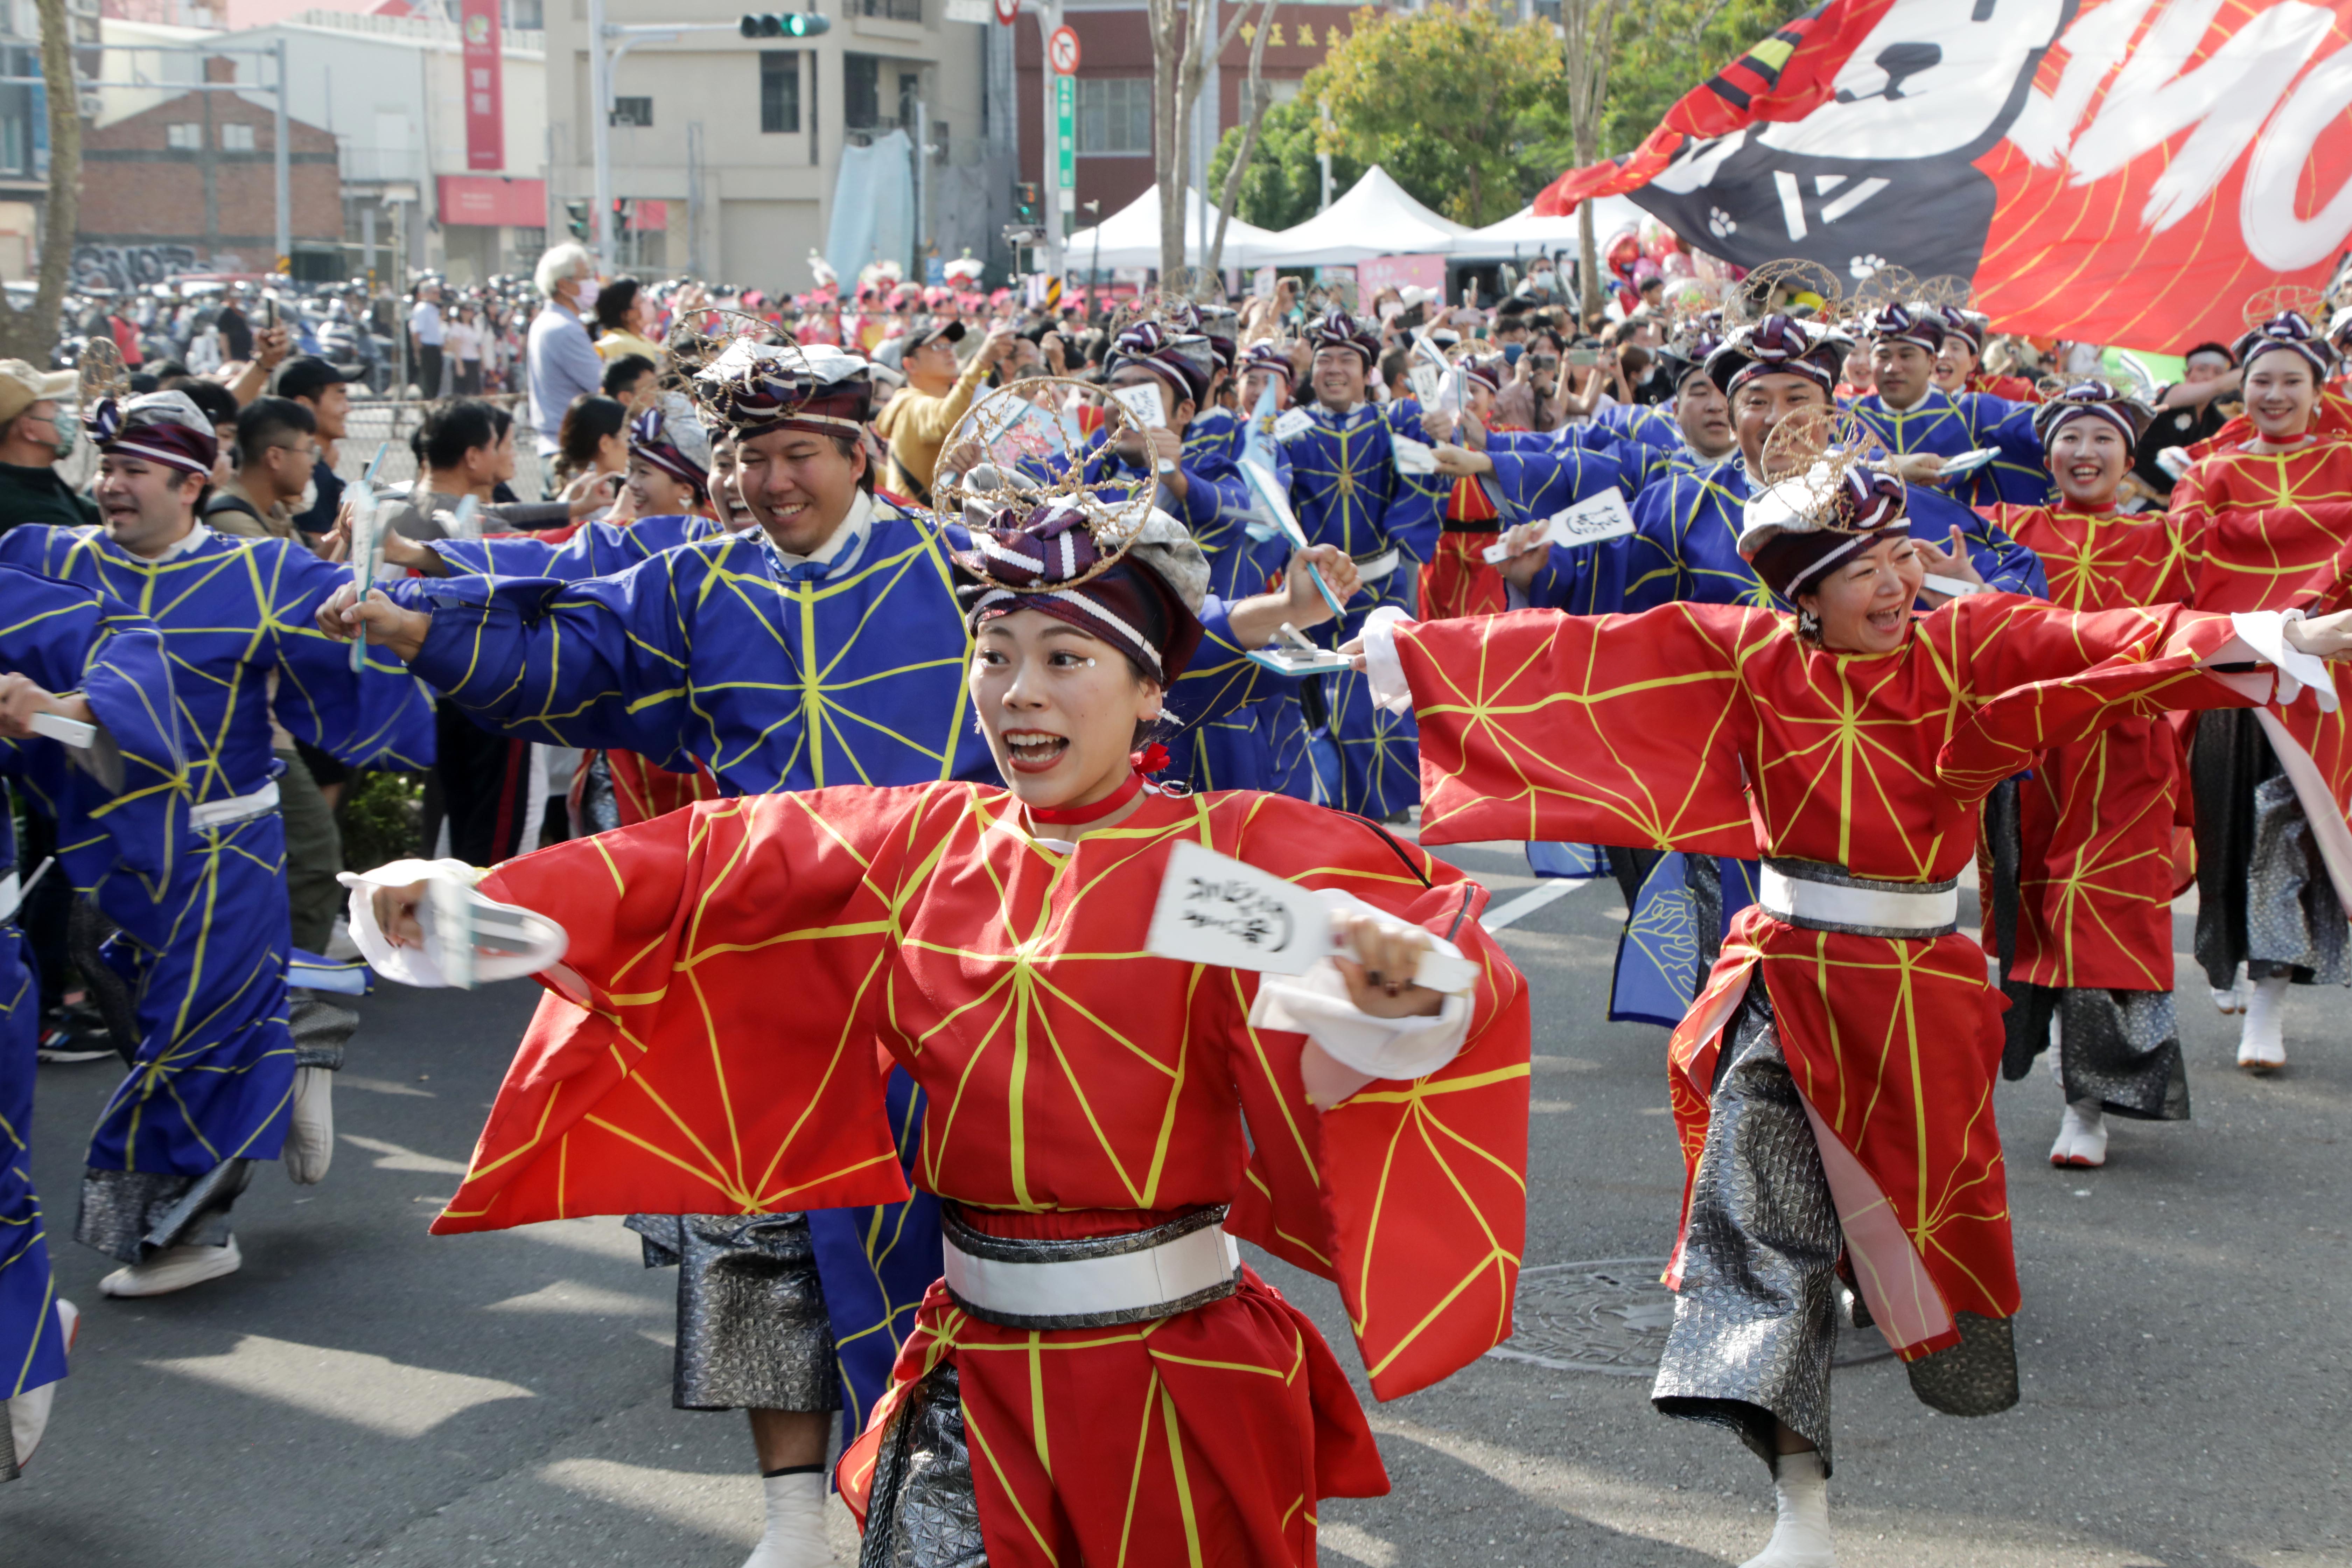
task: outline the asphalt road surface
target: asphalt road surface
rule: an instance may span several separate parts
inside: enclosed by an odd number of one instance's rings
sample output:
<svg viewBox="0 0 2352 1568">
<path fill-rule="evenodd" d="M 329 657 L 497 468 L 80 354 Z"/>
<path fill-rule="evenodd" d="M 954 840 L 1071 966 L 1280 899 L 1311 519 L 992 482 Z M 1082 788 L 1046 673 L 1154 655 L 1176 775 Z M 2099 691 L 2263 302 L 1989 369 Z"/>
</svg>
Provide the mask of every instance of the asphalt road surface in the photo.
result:
<svg viewBox="0 0 2352 1568">
<path fill-rule="evenodd" d="M 673 1273 L 645 1270 L 617 1220 L 565 1221 L 512 1233 L 432 1239 L 425 1225 L 455 1184 L 536 991 L 518 982 L 469 995 L 387 989 L 373 998 L 336 1095 L 340 1147 L 328 1182 L 306 1192 L 266 1166 L 236 1212 L 244 1271 L 176 1297 L 113 1303 L 95 1289 L 111 1263 L 71 1242 L 79 1142 L 117 1072 L 110 1062 L 42 1068 L 36 1156 L 62 1288 L 88 1314 L 47 1440 L 24 1481 L 0 1488 L 0 1563 L 10 1568 L 271 1568 L 321 1564 L 736 1566 L 759 1531 L 759 1496 L 741 1417 L 669 1408 Z M 2345 991 L 2297 989 L 2288 1007 L 2289 1070 L 2260 1082 L 2233 1068 L 2234 1021 L 2219 1018 L 2184 957 L 2181 1003 L 2197 1120 L 2186 1125 L 2118 1124 L 2105 1171 L 2057 1173 L 2045 1163 L 2060 1097 L 2040 1071 L 2000 1096 L 2026 1303 L 2018 1333 L 2024 1401 L 2005 1415 L 1965 1422 L 1925 1410 L 1889 1359 L 1842 1369 L 1835 1383 L 1840 1468 L 1832 1494 L 1842 1564 L 1906 1567 L 2352 1563 L 2352 1036 Z M 1760 1547 L 1772 1522 L 1767 1473 L 1727 1434 L 1655 1416 L 1644 1380 L 1489 1358 L 1435 1388 L 1371 1411 L 1395 1491 L 1323 1506 L 1323 1561 L 1338 1566 L 1736 1563 Z M 1537 1047 L 1528 1266 L 1662 1258 L 1672 1241 L 1681 1172 L 1665 1109 L 1662 1030 L 1603 1021 L 1619 893 L 1603 880 L 1548 904 L 1503 939 L 1532 982 Z M 1259 1258 L 1259 1267 L 1310 1310 L 1352 1366 L 1333 1289 Z M 1508 897 L 1531 884 L 1513 849 L 1448 851 Z M 1654 1301 L 1611 1310 L 1631 1331 L 1657 1322 Z M 836 1510 L 836 1548 L 853 1563 L 854 1532 Z"/>
</svg>

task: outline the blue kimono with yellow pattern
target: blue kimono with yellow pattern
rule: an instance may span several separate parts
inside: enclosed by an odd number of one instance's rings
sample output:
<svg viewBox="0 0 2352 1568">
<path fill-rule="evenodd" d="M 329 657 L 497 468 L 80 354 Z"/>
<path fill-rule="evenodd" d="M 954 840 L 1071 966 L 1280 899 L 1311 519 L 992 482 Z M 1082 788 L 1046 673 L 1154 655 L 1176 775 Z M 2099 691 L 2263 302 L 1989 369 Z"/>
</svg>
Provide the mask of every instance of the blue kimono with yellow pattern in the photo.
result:
<svg viewBox="0 0 2352 1568">
<path fill-rule="evenodd" d="M 1290 467 L 1290 501 L 1308 543 L 1337 545 L 1378 576 L 1349 605 L 1337 630 L 1338 642 L 1353 637 L 1372 611 L 1386 603 L 1410 611 L 1418 566 L 1434 555 L 1451 480 L 1440 474 L 1407 475 L 1396 468 L 1394 437 L 1423 441 L 1421 409 L 1412 399 L 1381 404 L 1361 404 L 1339 413 L 1319 405 L 1305 407 L 1308 424 L 1280 444 Z M 1329 745 L 1328 798 L 1337 807 L 1381 820 L 1400 815 L 1420 800 L 1417 731 L 1410 714 L 1393 714 L 1373 701 L 1366 678 L 1350 672 L 1319 679 L 1325 713 L 1318 738 Z"/>
<path fill-rule="evenodd" d="M 67 1374 L 44 1219 L 28 1168 L 40 1009 L 29 952 L 13 916 L 20 887 L 39 868 L 18 866 L 9 798 L 11 788 L 56 825 L 58 865 L 47 874 L 66 876 L 87 895 L 151 907 L 170 882 L 186 831 L 187 780 L 164 645 L 152 625 L 100 594 L 0 564 L 0 671 L 24 675 L 51 693 L 81 692 L 103 734 L 96 746 L 79 751 L 43 737 L 0 741 L 0 1402 L 54 1382 Z M 14 1478 L 14 1457 L 0 1432 L 0 1481 Z"/>
<path fill-rule="evenodd" d="M 1985 394 L 1967 393 L 1955 395 L 1931 386 L 1919 405 L 1897 413 L 1874 393 L 1854 400 L 1850 408 L 1895 454 L 1930 453 L 1949 457 L 1989 447 L 1998 454 L 1983 467 L 1937 488 L 1964 507 L 1978 508 L 1999 504 L 2042 505 L 2055 498 L 2042 444 L 2032 426 L 2033 405 L 2011 402 Z"/>
<path fill-rule="evenodd" d="M 320 633 L 314 616 L 351 574 L 289 541 L 233 539 L 199 527 L 161 560 L 141 559 L 112 542 L 101 530 L 20 525 L 0 536 L 0 560 L 104 594 L 151 620 L 164 638 L 197 826 L 162 900 L 144 908 L 123 897 L 100 897 L 100 905 L 121 929 L 104 954 L 137 1002 L 143 1038 L 131 1072 L 102 1111 L 89 1148 L 79 1237 L 130 1263 L 144 1257 L 146 1224 L 194 1180 L 234 1160 L 276 1159 L 288 1126 L 295 1065 L 285 978 L 290 946 L 282 821 L 263 793 L 275 789 L 271 717 L 297 738 L 355 765 L 412 770 L 431 765 L 435 733 L 429 701 L 403 668 L 377 655 L 355 673 L 348 647 Z"/>
</svg>

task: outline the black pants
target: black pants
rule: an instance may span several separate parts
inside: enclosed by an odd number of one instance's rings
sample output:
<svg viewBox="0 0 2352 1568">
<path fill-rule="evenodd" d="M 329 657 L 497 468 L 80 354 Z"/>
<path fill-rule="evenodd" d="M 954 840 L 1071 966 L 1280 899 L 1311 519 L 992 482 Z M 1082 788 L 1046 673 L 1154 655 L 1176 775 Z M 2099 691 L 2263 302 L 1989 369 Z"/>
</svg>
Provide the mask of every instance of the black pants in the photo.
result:
<svg viewBox="0 0 2352 1568">
<path fill-rule="evenodd" d="M 418 343 L 416 347 L 415 382 L 424 399 L 437 400 L 441 395 L 443 366 L 443 349 L 441 345 Z"/>
<path fill-rule="evenodd" d="M 487 868 L 530 847 L 520 843 L 529 805 L 530 742 L 490 733 L 477 726 L 457 705 L 445 699 L 436 703 L 437 759 L 434 772 L 435 797 L 427 802 L 425 831 L 428 854 L 441 819 L 448 824 L 450 855 L 469 864 Z"/>
</svg>

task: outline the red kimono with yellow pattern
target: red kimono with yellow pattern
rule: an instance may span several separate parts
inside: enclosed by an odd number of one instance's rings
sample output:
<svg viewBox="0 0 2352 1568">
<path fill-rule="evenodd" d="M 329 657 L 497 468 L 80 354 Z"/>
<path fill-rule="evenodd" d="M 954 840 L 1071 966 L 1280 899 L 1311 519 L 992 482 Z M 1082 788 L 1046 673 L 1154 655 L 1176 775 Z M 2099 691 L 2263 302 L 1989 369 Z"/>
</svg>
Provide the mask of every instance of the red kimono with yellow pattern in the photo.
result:
<svg viewBox="0 0 2352 1568">
<path fill-rule="evenodd" d="M 902 1065 L 929 1095 L 916 1180 L 999 1235 L 1118 1235 L 1229 1203 L 1229 1230 L 1339 1284 L 1378 1394 L 1391 1398 L 1444 1376 L 1507 1336 L 1523 1233 L 1529 1028 L 1522 978 L 1475 922 L 1485 893 L 1460 873 L 1363 822 L 1277 795 L 1147 796 L 1134 816 L 1062 854 L 1025 835 L 1003 788 L 940 782 L 896 789 L 849 787 L 709 803 L 506 863 L 481 884 L 488 897 L 550 913 L 572 933 L 564 962 L 543 975 L 564 1026 L 536 1027 L 502 1086 L 466 1181 L 435 1229 L 464 1232 L 585 1214 L 769 1212 L 889 1203 L 906 1195 L 882 1102 L 888 1064 Z M 957 1365 L 983 1531 L 992 1568 L 1140 1562 L 1311 1563 L 1317 1499 L 1386 1491 L 1378 1450 L 1343 1373 L 1306 1317 L 1247 1270 L 1237 1294 L 1176 1316 L 1117 1329 L 1032 1332 L 978 1322 L 934 1285 L 863 1441 L 842 1460 L 844 1493 L 862 1513 L 876 1444 L 911 1384 L 942 1360 Z M 1256 975 L 1151 957 L 1142 950 L 1160 875 L 1175 842 L 1195 841 L 1312 887 L 1339 889 L 1454 941 L 1483 969 L 1463 1050 L 1442 1070 L 1412 1082 L 1379 1081 L 1318 1114 L 1301 1083 L 1302 1037 L 1251 1026 Z"/>
<path fill-rule="evenodd" d="M 1496 566 L 1484 560 L 1484 552 L 1498 541 L 1501 531 L 1497 509 L 1485 484 L 1475 475 L 1457 477 L 1447 498 L 1444 522 L 1432 560 L 1419 567 L 1419 608 L 1423 618 L 1444 618 L 1501 613 L 1508 608 L 1508 587 Z M 1517 432 L 1525 428 L 1512 424 L 1493 424 L 1486 427 L 1496 435 Z M 1497 524 L 1491 531 L 1461 525 Z"/>
<path fill-rule="evenodd" d="M 2332 387 L 2323 386 L 2312 416 L 2310 433 L 2325 438 L 2352 436 L 2352 398 Z M 2192 462 L 2259 438 L 2259 432 L 2249 416 L 2242 412 L 2223 423 L 2213 434 L 2184 448 Z"/>
<path fill-rule="evenodd" d="M 2315 614 L 2352 605 L 2352 439 L 2325 436 L 2309 445 L 2274 455 L 2249 451 L 2242 445 L 2216 452 L 2193 465 L 2175 486 L 2168 513 L 2189 543 L 2196 607 L 2214 611 L 2302 608 Z M 2342 836 L 2318 821 L 2322 791 L 2341 819 L 2352 796 L 2352 713 L 2324 713 L 2312 702 L 2298 702 L 2273 712 L 2263 727 L 2296 787 L 2331 862 L 2341 859 Z M 2306 772 L 2283 743 L 2290 738 L 2316 771 Z M 2352 904 L 2346 870 L 2337 870 L 2339 891 Z M 2335 675 L 2338 695 L 2347 693 L 2346 678 Z"/>
<path fill-rule="evenodd" d="M 1884 657 L 1829 653 L 1801 641 L 1782 613 L 1680 602 L 1638 615 L 1581 617 L 1544 611 L 1400 626 L 1395 639 L 1423 732 L 1423 842 L 1561 839 L 1832 863 L 1863 878 L 1917 885 L 1955 879 L 1975 848 L 1978 803 L 2039 750 L 2173 707 L 2241 705 L 2249 700 L 2192 667 L 2233 638 L 2229 619 L 2170 609 L 2074 616 L 2042 602 L 1991 594 L 1960 599 L 1916 621 L 1903 647 Z M 1768 985 L 1786 1061 L 1812 1123 L 1865 1300 L 1907 1360 L 1958 1343 L 1955 1312 L 2010 1317 L 2020 1304 L 1993 1095 L 2002 1045 L 2001 1000 L 1988 985 L 1984 952 L 1968 935 L 1897 939 L 1802 929 L 1749 907 L 1670 1047 L 1670 1089 L 1687 1163 L 1694 1169 L 1707 1131 L 1710 1086 L 1723 1028 L 1754 978 Z"/>
<path fill-rule="evenodd" d="M 2037 759 L 2020 787 L 2019 915 L 2009 979 L 2046 986 L 2170 992 L 2175 968 L 2171 901 L 2194 873 L 2181 731 L 2168 717 L 2123 719 L 2082 742 L 2053 747 Z M 2089 511 L 2063 503 L 2045 507 L 2000 506 L 1988 510 L 1992 521 L 2043 561 L 2053 602 L 2070 611 L 2093 612 L 2187 602 L 2193 589 L 2190 550 L 2178 525 L 2165 517 Z"/>
</svg>

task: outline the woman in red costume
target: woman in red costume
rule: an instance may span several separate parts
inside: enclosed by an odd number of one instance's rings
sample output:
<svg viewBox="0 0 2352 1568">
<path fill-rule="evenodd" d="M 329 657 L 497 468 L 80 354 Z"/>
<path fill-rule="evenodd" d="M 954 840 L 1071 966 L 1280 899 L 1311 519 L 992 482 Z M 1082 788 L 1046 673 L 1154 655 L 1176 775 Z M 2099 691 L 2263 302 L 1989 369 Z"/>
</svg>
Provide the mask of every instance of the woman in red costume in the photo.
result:
<svg viewBox="0 0 2352 1568">
<path fill-rule="evenodd" d="M 541 913 L 570 929 L 569 949 L 538 978 L 572 1006 L 571 1024 L 512 1068 L 443 1232 L 503 1227 L 562 1215 L 776 1210 L 881 1202 L 904 1195 L 881 1101 L 887 1065 L 902 1064 L 930 1095 L 916 1180 L 950 1200 L 946 1278 L 929 1291 L 887 1394 L 836 1473 L 866 1532 L 862 1563 L 899 1568 L 1177 1562 L 1311 1563 L 1318 1499 L 1383 1493 L 1381 1460 L 1345 1375 L 1307 1320 L 1239 1261 L 1230 1234 L 1339 1282 L 1378 1394 L 1390 1398 L 1444 1377 L 1508 1334 L 1523 1221 L 1529 1017 L 1521 977 L 1477 925 L 1481 889 L 1372 825 L 1275 795 L 1166 795 L 1145 784 L 1129 754 L 1197 643 L 1206 564 L 1180 527 L 1156 512 L 1136 542 L 1066 500 L 975 532 L 971 697 L 1010 789 L 953 782 L 896 789 L 852 787 L 715 802 L 512 861 L 482 876 L 475 899 Z M 1151 956 L 1145 937 L 1170 853 L 1199 844 L 1319 890 L 1353 952 L 1289 979 Z M 474 874 L 410 862 L 382 871 L 361 939 L 387 973 L 430 981 L 437 949 L 420 947 L 419 900 L 440 911 Z M 1412 983 L 1431 950 L 1470 960 L 1476 978 L 1451 995 Z"/>
<path fill-rule="evenodd" d="M 2244 1010 L 2238 1063 L 2260 1074 L 2284 1064 L 2283 1005 L 2289 984 L 2352 982 L 2346 910 L 2352 905 L 2352 829 L 2347 829 L 2344 804 L 2352 795 L 2352 740 L 2333 686 L 2321 694 L 2327 710 L 2306 705 L 2201 719 L 2190 761 L 2195 803 L 2200 904 L 2194 951 L 2224 1012 Z M 2320 416 L 2321 387 L 2334 353 L 2301 315 L 2286 311 L 2250 332 L 2236 345 L 2252 438 L 2215 437 L 2218 447 L 2189 468 L 2173 489 L 2170 515 L 2194 544 L 2195 605 L 2209 610 L 2326 611 L 2344 604 L 2352 566 L 2352 440 L 2325 431 Z"/>
<path fill-rule="evenodd" d="M 2009 1000 L 2004 1076 L 2020 1079 L 2044 1047 L 2054 1045 L 2065 1107 L 2051 1158 L 2054 1165 L 2101 1166 L 2106 1154 L 2106 1113 L 2147 1120 L 2187 1120 L 2190 1108 L 2172 993 L 2175 971 L 2171 903 L 2185 879 L 2187 805 L 2180 731 L 2162 716 L 2122 719 L 2089 740 L 2046 751 L 2027 774 L 1999 785 L 1987 803 L 1987 925 Z M 2042 404 L 2034 419 L 2061 500 L 2053 506 L 1996 506 L 1988 515 L 2043 562 L 2053 603 L 2085 613 L 2188 602 L 2193 590 L 2191 554 L 2175 519 L 2119 512 L 2117 494 L 2154 411 L 2101 381 L 2085 382 Z"/>
<path fill-rule="evenodd" d="M 2352 650 L 2352 615 L 2312 625 L 2165 608 L 2079 615 L 2000 593 L 1964 596 L 1915 620 L 1924 566 L 1908 536 L 1901 481 L 1838 459 L 1772 486 L 1748 502 L 1740 551 L 1795 612 L 1682 602 L 1634 616 L 1577 616 L 1545 611 L 1417 625 L 1393 614 L 1368 623 L 1361 649 L 1376 699 L 1411 705 L 1423 730 L 1425 841 L 1569 839 L 1764 858 L 1760 903 L 1744 911 L 1670 1048 L 1670 1086 L 1689 1168 L 1683 1226 L 1666 1278 L 1679 1299 L 1653 1399 L 1663 1413 L 1728 1426 L 1775 1468 L 1780 1514 L 1771 1541 L 1748 1568 L 1826 1568 L 1830 1372 L 1840 1254 L 1923 1402 L 1949 1414 L 1989 1415 L 2019 1396 L 2010 1321 L 2020 1307 L 1993 1098 L 2001 1016 L 1978 944 L 1957 932 L 1957 876 L 1974 850 L 1981 797 L 2045 746 L 2084 740 L 2116 720 L 2179 707 L 2238 706 L 2271 695 L 2270 668 L 2223 676 L 2210 666 L 2266 657 L 2325 677 L 2308 652 Z"/>
</svg>

